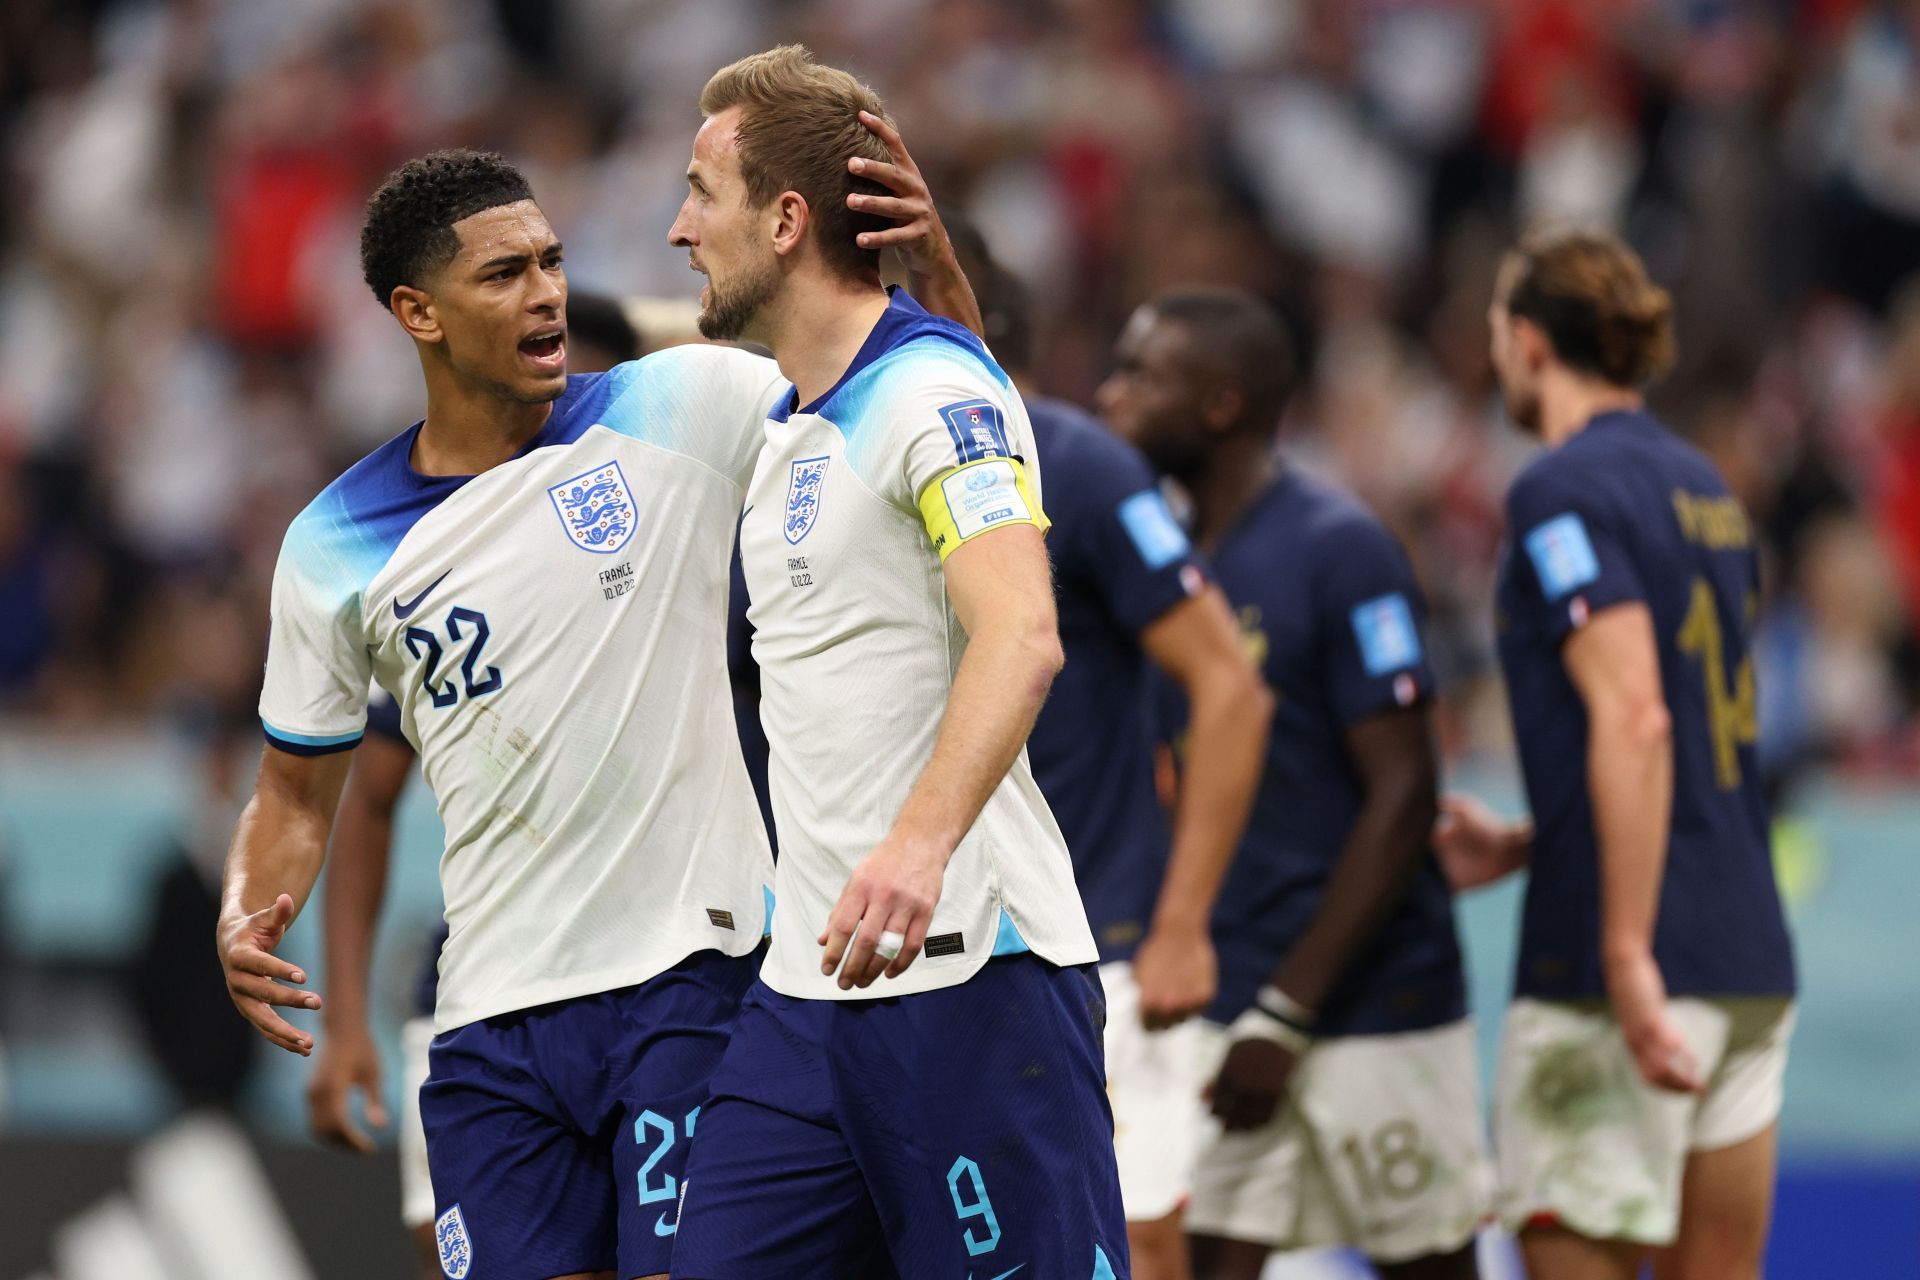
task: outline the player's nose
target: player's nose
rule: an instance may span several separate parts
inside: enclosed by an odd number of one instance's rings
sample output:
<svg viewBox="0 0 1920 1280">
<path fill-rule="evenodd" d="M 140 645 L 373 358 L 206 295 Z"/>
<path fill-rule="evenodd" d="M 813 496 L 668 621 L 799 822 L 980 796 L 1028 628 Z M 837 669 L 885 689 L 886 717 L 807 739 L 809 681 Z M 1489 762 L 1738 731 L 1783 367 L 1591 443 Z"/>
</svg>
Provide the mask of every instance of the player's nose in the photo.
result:
<svg viewBox="0 0 1920 1280">
<path fill-rule="evenodd" d="M 535 271 L 533 275 L 535 283 L 528 296 L 528 309 L 534 311 L 557 311 L 563 306 L 567 295 L 564 280 L 544 271 Z"/>
<path fill-rule="evenodd" d="M 671 246 L 692 248 L 696 242 L 693 232 L 692 221 L 688 212 L 687 203 L 683 202 L 669 231 L 669 242 Z"/>
</svg>

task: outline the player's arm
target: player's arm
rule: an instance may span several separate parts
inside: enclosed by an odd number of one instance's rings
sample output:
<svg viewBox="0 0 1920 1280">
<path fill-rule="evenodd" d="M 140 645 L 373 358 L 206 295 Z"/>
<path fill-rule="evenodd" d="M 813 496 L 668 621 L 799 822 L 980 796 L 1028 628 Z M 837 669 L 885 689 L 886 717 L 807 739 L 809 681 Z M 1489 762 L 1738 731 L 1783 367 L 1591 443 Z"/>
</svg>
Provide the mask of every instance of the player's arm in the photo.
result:
<svg viewBox="0 0 1920 1280">
<path fill-rule="evenodd" d="M 1563 663 L 1585 706 L 1588 720 L 1588 779 L 1600 865 L 1602 954 L 1610 1000 L 1643 1080 L 1657 1087 L 1681 1092 L 1700 1089 L 1699 1068 L 1667 1011 L 1665 986 L 1653 957 L 1653 937 L 1671 819 L 1674 770 L 1671 717 L 1663 693 L 1653 621 L 1647 605 L 1636 602 L 1605 608 L 1568 636 L 1562 647 Z"/>
<path fill-rule="evenodd" d="M 933 750 L 886 838 L 862 861 L 843 892 L 822 935 L 824 974 L 841 970 L 840 987 L 869 986 L 882 972 L 897 977 L 917 958 L 938 900 L 947 861 L 1023 748 L 1053 680 L 1065 661 L 1058 634 L 1050 569 L 1041 529 L 1030 523 L 1008 525 L 959 544 L 943 561 L 947 594 L 969 641 L 956 671 Z M 874 954 L 882 931 L 902 933 L 905 945 L 891 962 Z"/>
<path fill-rule="evenodd" d="M 304 1056 L 312 1051 L 312 1036 L 287 1024 L 275 1007 L 320 1008 L 320 996 L 297 988 L 306 983 L 306 973 L 272 954 L 315 883 L 324 861 L 328 837 L 349 764 L 350 750 L 310 756 L 267 745 L 253 794 L 239 820 L 226 865 L 217 943 L 230 997 L 242 1014 L 273 1043 Z"/>
<path fill-rule="evenodd" d="M 323 905 L 323 958 L 330 990 L 323 1017 L 324 1037 L 309 1081 L 307 1098 L 311 1128 L 320 1140 L 365 1152 L 373 1150 L 373 1139 L 352 1119 L 351 1091 L 361 1089 L 368 1121 L 380 1128 L 388 1122 L 381 1100 L 380 1061 L 369 1024 L 368 997 L 372 944 L 388 878 L 394 812 L 411 772 L 414 754 L 406 742 L 370 732 L 357 750 L 336 812 Z"/>
<path fill-rule="evenodd" d="M 1151 1030 L 1170 1026 L 1206 1007 L 1217 989 L 1217 964 L 1209 932 L 1212 909 L 1251 810 L 1262 772 L 1274 699 L 1244 650 L 1234 617 L 1220 589 L 1211 586 L 1173 606 L 1140 635 L 1147 655 L 1183 689 L 1189 707 L 1187 769 L 1176 803 L 1171 853 L 1149 931 L 1133 958 L 1144 1022 Z"/>
<path fill-rule="evenodd" d="M 890 196 L 854 192 L 847 197 L 849 208 L 893 219 L 896 226 L 859 235 L 859 244 L 868 249 L 896 248 L 907 270 L 909 293 L 932 313 L 947 317 L 984 338 L 984 322 L 971 286 L 960 267 L 926 181 L 907 150 L 899 132 L 884 119 L 862 111 L 859 120 L 887 146 L 893 162 L 878 162 L 856 157 L 849 160 L 849 170 L 891 190 Z"/>
<path fill-rule="evenodd" d="M 1260 994 L 1260 1005 L 1235 1030 L 1259 1032 L 1237 1036 L 1214 1090 L 1213 1109 L 1230 1131 L 1258 1126 L 1272 1117 L 1316 1014 L 1340 979 L 1401 902 L 1426 857 L 1437 808 L 1437 768 L 1428 708 L 1423 705 L 1388 710 L 1350 724 L 1344 742 L 1361 784 L 1361 808 L 1336 861 L 1318 910 Z"/>
</svg>

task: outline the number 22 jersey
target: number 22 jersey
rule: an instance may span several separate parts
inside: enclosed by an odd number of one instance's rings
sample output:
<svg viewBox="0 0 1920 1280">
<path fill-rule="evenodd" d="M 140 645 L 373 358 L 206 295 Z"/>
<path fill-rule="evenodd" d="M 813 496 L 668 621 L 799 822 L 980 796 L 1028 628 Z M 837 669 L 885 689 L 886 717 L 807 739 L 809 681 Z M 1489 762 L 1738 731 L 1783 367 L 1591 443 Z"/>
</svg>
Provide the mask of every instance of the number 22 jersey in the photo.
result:
<svg viewBox="0 0 1920 1280">
<path fill-rule="evenodd" d="M 1791 949 L 1771 865 L 1769 822 L 1755 750 L 1755 700 L 1749 643 L 1758 606 L 1757 556 L 1748 519 L 1708 459 L 1641 412 L 1602 413 L 1564 445 L 1533 460 L 1512 486 L 1497 594 L 1497 626 L 1518 748 L 1536 829 L 1517 970 L 1517 995 L 1564 1000 L 1605 996 L 1599 940 L 1599 864 L 1588 778 L 1587 715 L 1560 653 L 1565 639 L 1606 607 L 1639 602 L 1652 614 L 1663 691 L 1671 717 L 1674 766 L 1671 829 L 1653 948 L 1670 994 L 1700 996 L 1789 995 L 1795 984 Z"/>
<path fill-rule="evenodd" d="M 772 362 L 728 349 L 684 346 L 570 381 L 542 428 L 517 457 L 474 477 L 423 476 L 409 462 L 418 424 L 368 456 L 323 491 L 290 525 L 276 570 L 262 716 L 270 744 L 297 755 L 351 749 L 364 731 L 370 677 L 394 694 L 447 833 L 440 869 L 450 936 L 441 956 L 436 1031 L 530 1006 L 638 984 L 702 948 L 743 956 L 761 942 L 773 864 L 736 735 L 725 654 L 729 567 L 734 530 L 769 406 L 785 385 Z"/>
</svg>

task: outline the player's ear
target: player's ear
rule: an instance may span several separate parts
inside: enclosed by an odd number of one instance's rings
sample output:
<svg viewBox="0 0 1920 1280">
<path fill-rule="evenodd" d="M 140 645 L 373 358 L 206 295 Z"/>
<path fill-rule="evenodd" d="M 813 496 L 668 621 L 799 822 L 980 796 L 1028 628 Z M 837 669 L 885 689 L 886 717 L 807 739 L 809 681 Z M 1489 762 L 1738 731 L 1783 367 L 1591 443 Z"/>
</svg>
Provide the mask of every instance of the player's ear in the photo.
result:
<svg viewBox="0 0 1920 1280">
<path fill-rule="evenodd" d="M 777 255 L 785 256 L 797 250 L 803 241 L 810 222 L 810 211 L 804 197 L 798 192 L 789 190 L 780 194 L 769 206 L 769 227 L 772 247 Z"/>
<path fill-rule="evenodd" d="M 1553 355 L 1552 346 L 1543 329 L 1531 320 L 1524 317 L 1511 317 L 1508 322 L 1512 327 L 1511 339 L 1515 342 L 1525 368 L 1536 370 L 1543 366 Z"/>
<path fill-rule="evenodd" d="M 1240 387 L 1230 383 L 1220 383 L 1209 389 L 1203 398 L 1201 404 L 1202 419 L 1210 431 L 1217 434 L 1229 431 L 1240 422 L 1247 409 L 1246 396 Z"/>
<path fill-rule="evenodd" d="M 421 342 L 439 343 L 444 337 L 433 295 L 409 285 L 395 286 L 389 301 L 390 310 L 410 336 Z"/>
</svg>

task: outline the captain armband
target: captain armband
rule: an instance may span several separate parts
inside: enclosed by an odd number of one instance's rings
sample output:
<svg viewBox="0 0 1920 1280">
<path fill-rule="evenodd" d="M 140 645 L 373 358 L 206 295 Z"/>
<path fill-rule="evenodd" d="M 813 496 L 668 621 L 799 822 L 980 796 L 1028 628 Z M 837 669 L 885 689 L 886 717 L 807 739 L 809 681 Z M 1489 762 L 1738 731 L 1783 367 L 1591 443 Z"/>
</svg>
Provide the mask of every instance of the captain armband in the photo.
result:
<svg viewBox="0 0 1920 1280">
<path fill-rule="evenodd" d="M 1017 457 L 990 457 L 951 468 L 935 478 L 921 493 L 919 505 L 929 537 L 943 562 L 963 542 L 997 527 L 1018 524 L 1034 525 L 1044 533 L 1051 525 L 1031 491 L 1023 461 Z"/>
</svg>

